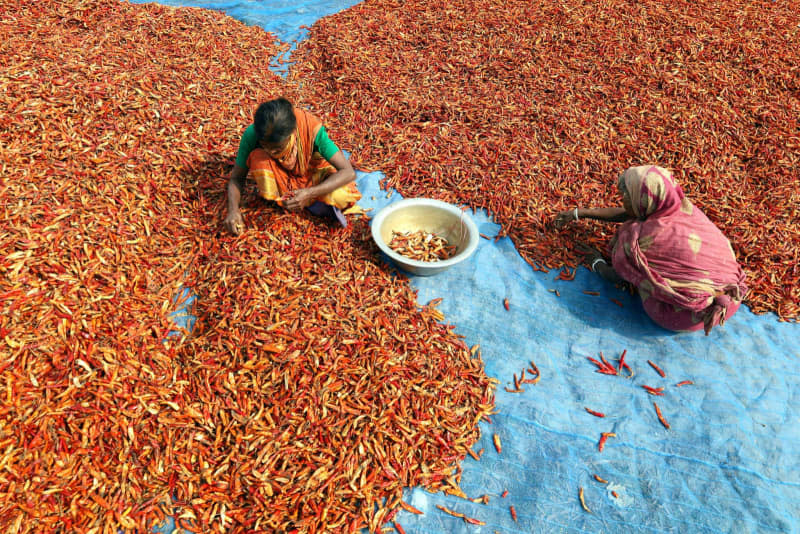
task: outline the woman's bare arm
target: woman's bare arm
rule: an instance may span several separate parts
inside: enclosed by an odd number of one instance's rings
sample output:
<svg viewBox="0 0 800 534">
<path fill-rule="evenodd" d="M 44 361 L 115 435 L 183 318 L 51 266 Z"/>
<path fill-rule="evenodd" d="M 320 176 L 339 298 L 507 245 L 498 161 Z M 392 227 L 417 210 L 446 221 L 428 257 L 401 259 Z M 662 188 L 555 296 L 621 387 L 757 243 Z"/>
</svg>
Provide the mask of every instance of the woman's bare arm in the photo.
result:
<svg viewBox="0 0 800 534">
<path fill-rule="evenodd" d="M 633 218 L 627 212 L 624 207 L 608 207 L 604 208 L 575 208 L 563 211 L 558 214 L 554 220 L 554 224 L 558 229 L 569 223 L 582 219 L 589 219 L 610 222 L 623 222 Z"/>
<path fill-rule="evenodd" d="M 297 190 L 292 192 L 290 197 L 286 198 L 284 206 L 288 209 L 300 209 L 308 206 L 317 198 L 330 193 L 342 187 L 355 180 L 356 174 L 350 162 L 340 149 L 329 161 L 337 170 L 320 183 L 311 187 Z"/>
</svg>

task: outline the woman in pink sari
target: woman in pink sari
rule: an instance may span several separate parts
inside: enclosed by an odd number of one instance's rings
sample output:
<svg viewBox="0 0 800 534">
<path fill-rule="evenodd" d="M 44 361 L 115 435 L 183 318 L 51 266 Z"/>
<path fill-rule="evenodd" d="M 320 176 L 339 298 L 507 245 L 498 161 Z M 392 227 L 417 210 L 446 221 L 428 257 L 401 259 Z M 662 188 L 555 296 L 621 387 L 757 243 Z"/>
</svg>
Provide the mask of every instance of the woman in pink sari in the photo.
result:
<svg viewBox="0 0 800 534">
<path fill-rule="evenodd" d="M 686 198 L 670 172 L 660 167 L 649 165 L 630 168 L 620 176 L 618 186 L 623 198 L 623 208 L 577 208 L 560 213 L 554 221 L 557 228 L 581 218 L 618 222 L 624 222 L 610 243 L 611 266 L 598 251 L 589 251 L 587 259 L 591 269 L 610 281 L 626 280 L 637 288 L 646 312 L 659 325 L 672 331 L 694 331 L 703 328 L 707 336 L 714 326 L 720 325 L 737 311 L 747 292 L 744 274 L 736 259 L 729 241 L 711 221 Z"/>
</svg>

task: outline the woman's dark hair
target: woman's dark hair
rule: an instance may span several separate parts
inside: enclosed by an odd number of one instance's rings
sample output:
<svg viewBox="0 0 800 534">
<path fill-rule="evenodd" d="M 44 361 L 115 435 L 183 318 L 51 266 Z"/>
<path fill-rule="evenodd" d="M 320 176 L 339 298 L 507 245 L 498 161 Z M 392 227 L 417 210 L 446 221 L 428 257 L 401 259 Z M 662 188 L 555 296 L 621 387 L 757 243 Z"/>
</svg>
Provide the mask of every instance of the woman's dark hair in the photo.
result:
<svg viewBox="0 0 800 534">
<path fill-rule="evenodd" d="M 282 97 L 259 104 L 254 116 L 254 125 L 256 134 L 259 140 L 265 141 L 270 144 L 278 144 L 288 137 L 296 129 L 296 119 L 293 110 L 292 104 L 286 99 Z"/>
</svg>

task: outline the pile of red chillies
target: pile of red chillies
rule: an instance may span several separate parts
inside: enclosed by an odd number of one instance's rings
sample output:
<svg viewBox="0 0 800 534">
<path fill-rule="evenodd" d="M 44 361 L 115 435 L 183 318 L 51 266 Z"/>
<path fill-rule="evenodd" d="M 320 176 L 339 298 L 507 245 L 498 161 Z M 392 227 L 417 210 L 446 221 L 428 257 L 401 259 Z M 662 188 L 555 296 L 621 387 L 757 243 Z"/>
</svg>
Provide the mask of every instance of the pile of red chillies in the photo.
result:
<svg viewBox="0 0 800 534">
<path fill-rule="evenodd" d="M 268 61 L 280 48 L 271 35 L 214 12 L 97 0 L 76 2 L 10 0 L 0 8 L 0 156 L 0 526 L 12 532 L 145 532 L 170 514 L 195 532 L 354 532 L 365 527 L 375 531 L 397 511 L 403 486 L 450 487 L 458 484 L 460 461 L 478 437 L 477 421 L 492 410 L 494 385 L 458 336 L 436 320 L 440 312 L 419 305 L 406 280 L 390 273 L 371 242 L 366 220 L 353 220 L 349 229 L 269 207 L 248 190 L 244 213 L 248 231 L 239 239 L 221 232 L 225 179 L 240 136 L 258 102 L 281 94 L 303 103 L 293 88 L 268 71 Z M 186 285 L 196 294 L 194 331 L 173 335 L 175 298 Z"/>
<path fill-rule="evenodd" d="M 424 1 L 369 0 L 317 22 L 294 56 L 293 78 L 304 83 L 305 96 L 329 112 L 326 119 L 337 128 L 358 164 L 386 172 L 386 183 L 406 196 L 427 196 L 489 210 L 531 266 L 551 268 L 578 264 L 580 256 L 571 246 L 576 240 L 605 248 L 615 227 L 587 221 L 557 232 L 550 223 L 558 211 L 576 206 L 622 205 L 615 186 L 618 175 L 629 167 L 653 162 L 673 170 L 688 196 L 728 236 L 748 276 L 748 304 L 754 312 L 773 311 L 785 320 L 800 318 L 800 201 L 797 175 L 800 157 L 800 12 L 791 0 L 562 1 L 538 0 L 450 0 Z"/>
</svg>

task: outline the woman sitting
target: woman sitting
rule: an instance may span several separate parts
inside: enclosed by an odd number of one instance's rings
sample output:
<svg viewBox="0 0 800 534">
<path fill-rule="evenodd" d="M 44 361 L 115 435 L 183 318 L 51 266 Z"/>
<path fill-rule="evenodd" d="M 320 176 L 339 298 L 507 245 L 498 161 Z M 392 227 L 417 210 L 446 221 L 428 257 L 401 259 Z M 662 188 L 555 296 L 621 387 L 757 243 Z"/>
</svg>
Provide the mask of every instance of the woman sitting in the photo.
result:
<svg viewBox="0 0 800 534">
<path fill-rule="evenodd" d="M 597 250 L 587 249 L 590 268 L 611 282 L 625 280 L 637 288 L 647 314 L 660 326 L 673 331 L 693 331 L 703 328 L 707 336 L 713 326 L 721 325 L 736 312 L 746 295 L 745 276 L 737 261 L 729 241 L 711 221 L 687 199 L 669 171 L 660 167 L 650 165 L 630 168 L 620 176 L 618 186 L 623 198 L 623 208 L 575 209 L 559 213 L 554 221 L 557 228 L 573 220 L 584 218 L 623 223 L 610 243 L 611 266 Z"/>
<path fill-rule="evenodd" d="M 305 208 L 317 215 L 329 215 L 334 217 L 344 226 L 348 225 L 343 214 L 361 210 L 355 203 L 362 197 L 355 185 L 355 171 L 340 149 L 330 140 L 322 123 L 310 113 L 294 107 L 283 97 L 260 104 L 255 113 L 254 121 L 242 135 L 237 156 L 227 187 L 228 209 L 224 223 L 226 228 L 235 235 L 239 235 L 244 227 L 239 207 L 241 192 L 248 173 L 255 179 L 261 197 L 293 210 Z"/>
</svg>

